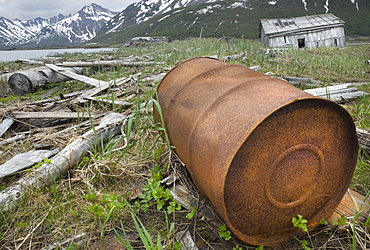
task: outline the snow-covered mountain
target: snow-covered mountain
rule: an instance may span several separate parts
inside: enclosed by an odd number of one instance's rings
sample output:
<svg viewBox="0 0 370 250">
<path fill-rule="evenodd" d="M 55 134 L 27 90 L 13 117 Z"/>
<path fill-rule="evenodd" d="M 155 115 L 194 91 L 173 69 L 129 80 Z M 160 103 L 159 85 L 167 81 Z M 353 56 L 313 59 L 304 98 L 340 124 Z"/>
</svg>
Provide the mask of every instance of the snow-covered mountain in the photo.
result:
<svg viewBox="0 0 370 250">
<path fill-rule="evenodd" d="M 101 33 L 108 33 L 123 30 L 127 28 L 132 27 L 146 21 L 153 17 L 167 12 L 178 8 L 210 2 L 214 2 L 218 0 L 142 0 L 128 6 L 128 7 L 113 18 L 102 28 Z"/>
<path fill-rule="evenodd" d="M 39 46 L 76 44 L 85 42 L 93 38 L 105 23 L 118 13 L 111 11 L 96 4 L 90 4 L 92 5 L 85 6 L 75 14 L 67 15 L 69 16 L 60 15 L 48 19 L 38 18 L 25 21 L 17 20 L 19 19 L 11 20 L 0 17 L 0 47 L 10 47 L 14 46 L 29 47 Z"/>
<path fill-rule="evenodd" d="M 57 22 L 67 17 L 67 16 L 60 14 L 59 15 L 46 19 L 38 17 L 37 18 L 23 21 L 18 19 L 11 20 L 0 16 L 0 46 L 12 46 L 17 45 L 23 43 L 27 41 L 33 37 L 39 32 L 40 32 L 43 27 L 55 24 Z"/>
</svg>

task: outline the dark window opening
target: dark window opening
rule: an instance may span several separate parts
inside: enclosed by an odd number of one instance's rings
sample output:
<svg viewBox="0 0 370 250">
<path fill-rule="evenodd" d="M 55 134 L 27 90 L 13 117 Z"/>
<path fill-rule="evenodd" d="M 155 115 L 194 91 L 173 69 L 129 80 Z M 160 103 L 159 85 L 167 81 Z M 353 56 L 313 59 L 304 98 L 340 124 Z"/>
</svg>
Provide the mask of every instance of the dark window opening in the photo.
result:
<svg viewBox="0 0 370 250">
<path fill-rule="evenodd" d="M 298 48 L 305 48 L 305 39 L 303 38 L 299 39 L 298 40 Z"/>
<path fill-rule="evenodd" d="M 337 47 L 338 46 L 338 42 L 336 38 L 334 40 L 334 46 Z"/>
</svg>

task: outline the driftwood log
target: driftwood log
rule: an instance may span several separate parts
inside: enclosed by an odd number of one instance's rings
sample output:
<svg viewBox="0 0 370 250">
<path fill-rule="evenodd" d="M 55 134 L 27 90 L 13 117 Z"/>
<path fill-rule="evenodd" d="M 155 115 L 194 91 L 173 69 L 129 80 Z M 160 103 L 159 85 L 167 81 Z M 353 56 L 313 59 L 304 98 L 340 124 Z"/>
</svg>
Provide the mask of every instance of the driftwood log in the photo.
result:
<svg viewBox="0 0 370 250">
<path fill-rule="evenodd" d="M 9 116 L 16 119 L 76 119 L 91 118 L 96 116 L 96 114 L 94 113 L 89 113 L 67 112 L 61 111 L 63 112 L 11 112 L 10 111 Z"/>
<path fill-rule="evenodd" d="M 52 70 L 48 69 L 42 70 L 28 71 L 23 71 L 17 72 L 11 75 L 8 80 L 8 84 L 11 90 L 18 95 L 22 96 L 26 94 L 35 92 L 39 89 L 45 87 L 46 84 L 51 83 L 55 83 L 62 82 L 70 80 L 70 78 L 62 75 Z M 69 68 L 69 70 L 75 73 L 81 73 L 83 68 L 74 68 Z"/>
<path fill-rule="evenodd" d="M 0 192 L 0 210 L 11 210 L 18 204 L 31 188 L 37 188 L 50 183 L 58 178 L 72 166 L 78 163 L 80 160 L 92 146 L 107 140 L 119 133 L 122 123 L 126 116 L 118 113 L 108 113 L 102 120 L 98 126 L 79 137 L 67 146 L 54 157 L 50 158 L 51 163 L 43 163 L 39 168 L 35 169 L 32 173 L 27 175 L 19 180 L 11 186 Z"/>
<path fill-rule="evenodd" d="M 62 65 L 64 67 L 87 67 L 106 66 L 137 66 L 156 65 L 161 65 L 166 63 L 164 62 L 129 62 L 121 60 L 114 60 L 112 61 L 95 61 L 89 62 L 85 61 L 73 62 L 63 62 Z"/>
</svg>

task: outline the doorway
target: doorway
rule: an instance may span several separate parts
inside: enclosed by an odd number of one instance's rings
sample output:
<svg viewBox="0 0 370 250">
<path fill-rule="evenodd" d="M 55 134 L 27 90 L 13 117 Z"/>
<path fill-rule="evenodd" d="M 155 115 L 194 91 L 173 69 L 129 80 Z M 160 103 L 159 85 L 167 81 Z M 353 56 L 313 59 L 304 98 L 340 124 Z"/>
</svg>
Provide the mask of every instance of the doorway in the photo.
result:
<svg viewBox="0 0 370 250">
<path fill-rule="evenodd" d="M 303 38 L 299 39 L 298 40 L 298 48 L 305 48 L 305 39 Z"/>
</svg>

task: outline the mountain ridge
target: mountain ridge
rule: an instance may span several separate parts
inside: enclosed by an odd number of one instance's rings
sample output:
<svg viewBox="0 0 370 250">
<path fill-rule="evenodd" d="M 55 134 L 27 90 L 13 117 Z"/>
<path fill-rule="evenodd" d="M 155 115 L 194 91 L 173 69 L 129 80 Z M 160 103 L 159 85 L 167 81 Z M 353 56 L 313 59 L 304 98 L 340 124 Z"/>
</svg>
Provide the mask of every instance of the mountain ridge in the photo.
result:
<svg viewBox="0 0 370 250">
<path fill-rule="evenodd" d="M 364 20 L 370 20 L 370 0 L 338 0 L 334 3 L 327 0 L 316 0 L 312 2 L 297 0 L 232 0 L 210 1 L 195 5 L 189 5 L 158 14 L 153 13 L 152 17 L 144 21 L 135 24 L 132 20 L 138 20 L 137 10 L 140 5 L 152 0 L 143 0 L 138 3 L 132 4 L 106 24 L 92 41 L 97 42 L 104 41 L 110 43 L 114 43 L 118 41 L 126 41 L 135 36 L 165 36 L 171 39 L 185 39 L 191 37 L 217 37 L 228 36 L 254 39 L 258 39 L 259 35 L 259 19 L 294 17 L 315 14 L 321 14 L 329 12 L 337 16 L 346 22 L 346 35 L 351 36 L 370 36 L 370 23 L 367 28 Z M 181 0 L 168 0 L 174 5 Z M 127 17 L 131 15 L 129 19 Z"/>
<path fill-rule="evenodd" d="M 27 20 L 0 18 L 0 49 L 19 48 L 28 48 L 54 46 L 78 45 L 85 42 L 102 43 L 123 43 L 136 36 L 165 36 L 170 39 L 185 39 L 193 37 L 218 37 L 227 36 L 254 39 L 258 39 L 259 33 L 259 20 L 269 18 L 280 18 L 293 17 L 330 12 L 345 21 L 345 31 L 347 36 L 370 36 L 370 30 L 370 15 L 370 0 L 338 0 L 334 2 L 327 0 L 308 1 L 304 0 L 141 0 L 130 5 L 121 12 L 113 12 L 94 3 L 84 6 L 78 13 L 66 15 L 61 14 L 47 19 L 39 17 Z"/>
<path fill-rule="evenodd" d="M 54 45 L 59 46 L 78 44 L 89 41 L 91 39 L 95 36 L 103 25 L 118 13 L 102 7 L 94 3 L 85 6 L 75 14 L 64 15 L 62 14 L 46 19 L 38 17 L 36 18 L 23 21 L 18 19 L 11 20 L 0 16 L 0 47 L 6 48 L 13 47 L 18 47 L 22 48 L 46 46 Z"/>
</svg>

